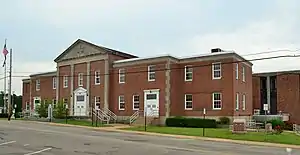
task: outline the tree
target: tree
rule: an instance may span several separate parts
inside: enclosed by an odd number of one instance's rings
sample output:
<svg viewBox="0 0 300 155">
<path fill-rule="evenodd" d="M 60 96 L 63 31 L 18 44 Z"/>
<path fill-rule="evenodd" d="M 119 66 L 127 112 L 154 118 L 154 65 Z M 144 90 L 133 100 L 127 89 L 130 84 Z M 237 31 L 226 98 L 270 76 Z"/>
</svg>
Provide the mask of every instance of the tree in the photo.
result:
<svg viewBox="0 0 300 155">
<path fill-rule="evenodd" d="M 64 103 L 62 102 L 64 101 L 58 101 L 55 108 L 54 107 L 53 113 L 53 117 L 59 119 L 65 118 L 66 108 Z"/>
<path fill-rule="evenodd" d="M 44 100 L 39 104 L 41 105 L 38 105 L 36 109 L 38 114 L 39 114 L 39 117 L 43 117 L 44 118 L 48 117 L 48 107 L 50 103 L 51 105 L 51 101 L 50 101 L 46 99 Z"/>
</svg>

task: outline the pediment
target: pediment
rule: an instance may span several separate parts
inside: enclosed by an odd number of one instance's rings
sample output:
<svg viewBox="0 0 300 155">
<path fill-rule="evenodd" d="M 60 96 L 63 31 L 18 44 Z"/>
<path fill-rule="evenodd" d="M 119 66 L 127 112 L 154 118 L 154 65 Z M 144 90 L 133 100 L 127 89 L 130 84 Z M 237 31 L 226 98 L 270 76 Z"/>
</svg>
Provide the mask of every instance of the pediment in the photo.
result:
<svg viewBox="0 0 300 155">
<path fill-rule="evenodd" d="M 79 39 L 75 42 L 67 49 L 53 61 L 58 62 L 60 62 L 66 60 L 74 59 L 84 57 L 90 56 L 93 55 L 104 54 L 108 53 L 106 51 L 102 49 L 97 46 L 85 41 Z"/>
<path fill-rule="evenodd" d="M 86 89 L 82 87 L 78 87 L 75 91 L 74 89 L 74 94 L 85 93 L 87 93 L 87 90 Z"/>
</svg>

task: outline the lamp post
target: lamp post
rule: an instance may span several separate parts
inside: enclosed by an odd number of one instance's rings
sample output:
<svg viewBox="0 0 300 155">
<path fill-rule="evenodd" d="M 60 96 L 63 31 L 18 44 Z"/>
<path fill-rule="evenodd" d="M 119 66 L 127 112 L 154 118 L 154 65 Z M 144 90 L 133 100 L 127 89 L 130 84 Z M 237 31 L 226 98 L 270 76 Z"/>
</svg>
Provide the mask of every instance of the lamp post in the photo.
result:
<svg viewBox="0 0 300 155">
<path fill-rule="evenodd" d="M 65 113 L 66 115 L 66 125 L 67 123 L 67 114 L 68 108 L 68 104 L 65 105 L 66 109 Z"/>
<path fill-rule="evenodd" d="M 206 110 L 204 107 L 203 112 L 203 118 L 205 121 Z M 205 124 L 203 127 L 203 138 L 205 134 Z"/>
</svg>

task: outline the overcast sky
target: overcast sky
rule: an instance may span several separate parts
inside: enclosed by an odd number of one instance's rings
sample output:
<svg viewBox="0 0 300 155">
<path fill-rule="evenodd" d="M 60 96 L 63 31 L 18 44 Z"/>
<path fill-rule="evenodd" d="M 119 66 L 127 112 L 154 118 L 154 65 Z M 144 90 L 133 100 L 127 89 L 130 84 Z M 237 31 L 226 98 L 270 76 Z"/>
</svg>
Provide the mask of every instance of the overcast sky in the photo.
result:
<svg viewBox="0 0 300 155">
<path fill-rule="evenodd" d="M 53 60 L 70 45 L 79 38 L 104 46 L 124 51 L 141 57 L 146 56 L 153 56 L 163 54 L 171 54 L 175 56 L 183 56 L 208 53 L 211 48 L 219 47 L 225 50 L 235 50 L 239 55 L 244 55 L 274 50 L 295 50 L 300 48 L 300 1 L 294 0 L 254 0 L 250 1 L 236 0 L 79 0 L 45 0 L 41 1 L 27 0 L 12 0 L 1 2 L 0 19 L 0 45 L 4 44 L 4 39 L 7 38 L 7 46 L 14 49 L 13 76 L 26 76 L 33 73 L 55 70 L 55 64 Z M 293 58 L 282 59 L 254 62 L 253 71 L 258 72 L 293 69 L 300 69 L 299 59 Z M 22 84 L 21 77 L 13 77 L 13 89 L 17 94 L 21 93 Z M 295 53 L 286 51 L 272 54 L 282 55 Z M 257 55 L 257 57 L 269 57 L 270 55 Z M 1 80 L 0 86 L 3 90 L 3 80 Z M 254 57 L 244 56 L 249 60 Z M 0 60 L 4 61 L 2 56 Z"/>
</svg>

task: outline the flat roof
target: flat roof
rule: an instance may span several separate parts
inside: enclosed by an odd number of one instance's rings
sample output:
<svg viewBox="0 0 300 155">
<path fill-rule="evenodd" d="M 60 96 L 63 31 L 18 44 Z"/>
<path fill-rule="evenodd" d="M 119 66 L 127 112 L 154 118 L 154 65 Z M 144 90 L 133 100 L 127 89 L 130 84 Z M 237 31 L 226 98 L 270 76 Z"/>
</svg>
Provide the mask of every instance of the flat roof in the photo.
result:
<svg viewBox="0 0 300 155">
<path fill-rule="evenodd" d="M 31 77 L 45 75 L 51 75 L 56 73 L 58 71 L 51 71 L 47 72 L 42 72 L 29 75 Z"/>
<path fill-rule="evenodd" d="M 253 73 L 253 76 L 258 76 L 271 75 L 275 75 L 285 73 L 299 73 L 300 75 L 300 69 L 295 69 L 291 70 L 283 70 L 275 71 L 265 72 L 261 72 Z"/>
</svg>

